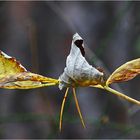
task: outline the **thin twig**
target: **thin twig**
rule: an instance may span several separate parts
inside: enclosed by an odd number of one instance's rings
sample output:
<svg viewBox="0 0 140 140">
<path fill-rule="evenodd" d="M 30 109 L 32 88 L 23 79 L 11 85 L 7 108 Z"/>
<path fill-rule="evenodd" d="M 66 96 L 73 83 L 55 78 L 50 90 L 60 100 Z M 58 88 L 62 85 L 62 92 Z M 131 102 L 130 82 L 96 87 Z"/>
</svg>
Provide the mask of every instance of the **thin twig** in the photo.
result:
<svg viewBox="0 0 140 140">
<path fill-rule="evenodd" d="M 67 88 L 62 102 L 60 114 L 59 127 L 60 132 L 61 132 L 62 126 L 63 112 L 66 99 L 66 98 L 68 94 L 69 88 Z"/>
<path fill-rule="evenodd" d="M 105 86 L 104 89 L 120 97 L 129 101 L 138 105 L 140 105 L 140 101 L 134 99 L 124 94 L 120 93 L 120 92 L 113 89 L 107 86 Z"/>
<path fill-rule="evenodd" d="M 73 92 L 75 103 L 76 103 L 76 107 L 80 117 L 80 119 L 84 128 L 85 128 L 85 124 L 81 113 L 78 101 L 76 94 L 75 88 L 73 88 Z"/>
</svg>

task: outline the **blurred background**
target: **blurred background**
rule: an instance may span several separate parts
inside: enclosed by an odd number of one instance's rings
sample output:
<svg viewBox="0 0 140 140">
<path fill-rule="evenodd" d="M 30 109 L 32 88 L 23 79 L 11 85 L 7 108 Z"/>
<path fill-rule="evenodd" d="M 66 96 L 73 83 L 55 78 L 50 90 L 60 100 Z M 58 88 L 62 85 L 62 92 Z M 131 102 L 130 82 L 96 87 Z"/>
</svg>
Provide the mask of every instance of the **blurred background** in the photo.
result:
<svg viewBox="0 0 140 140">
<path fill-rule="evenodd" d="M 30 71 L 50 77 L 54 78 L 58 78 L 63 71 L 65 64 L 66 58 L 70 51 L 72 36 L 75 32 L 78 32 L 85 42 L 87 60 L 94 66 L 103 68 L 107 76 L 114 71 L 117 67 L 130 60 L 140 57 L 140 2 L 123 1 L 113 2 L 97 2 L 93 1 L 89 2 L 48 2 L 50 1 L 34 2 L 29 1 L 21 2 L 4 2 L 0 1 L 0 49 L 9 55 L 15 57 Z M 12 90 L 0 89 L 0 138 L 140 138 L 140 107 L 125 100 L 119 98 L 112 94 L 102 90 L 93 88 L 77 88 L 77 95 L 81 109 L 87 128 L 83 129 L 79 118 L 71 92 L 69 93 L 64 111 L 62 131 L 60 134 L 59 129 L 59 116 L 61 104 L 65 90 L 59 91 L 58 87 L 48 87 L 46 88 L 28 90 Z M 112 84 L 112 87 L 119 91 L 140 101 L 140 76 L 138 76 L 131 81 L 117 84 Z"/>
</svg>

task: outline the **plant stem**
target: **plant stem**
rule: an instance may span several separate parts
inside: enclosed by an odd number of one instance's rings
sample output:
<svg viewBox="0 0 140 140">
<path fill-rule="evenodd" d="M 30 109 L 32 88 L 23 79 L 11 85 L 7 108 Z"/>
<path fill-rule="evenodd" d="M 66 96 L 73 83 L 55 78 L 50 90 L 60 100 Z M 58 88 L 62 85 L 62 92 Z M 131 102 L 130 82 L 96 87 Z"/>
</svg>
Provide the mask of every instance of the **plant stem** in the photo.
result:
<svg viewBox="0 0 140 140">
<path fill-rule="evenodd" d="M 81 113 L 78 101 L 76 94 L 75 88 L 73 88 L 73 92 L 74 98 L 76 105 L 77 110 L 79 114 L 81 122 L 84 128 L 85 128 L 85 124 L 82 116 L 82 113 Z"/>
<path fill-rule="evenodd" d="M 69 88 L 67 88 L 62 102 L 60 114 L 59 127 L 60 132 L 61 132 L 62 126 L 63 112 L 66 99 L 66 98 L 68 94 Z"/>
<path fill-rule="evenodd" d="M 129 101 L 138 105 L 140 105 L 140 101 L 134 99 L 124 94 L 120 93 L 120 92 L 113 89 L 107 86 L 104 86 L 104 89 L 120 97 Z"/>
</svg>

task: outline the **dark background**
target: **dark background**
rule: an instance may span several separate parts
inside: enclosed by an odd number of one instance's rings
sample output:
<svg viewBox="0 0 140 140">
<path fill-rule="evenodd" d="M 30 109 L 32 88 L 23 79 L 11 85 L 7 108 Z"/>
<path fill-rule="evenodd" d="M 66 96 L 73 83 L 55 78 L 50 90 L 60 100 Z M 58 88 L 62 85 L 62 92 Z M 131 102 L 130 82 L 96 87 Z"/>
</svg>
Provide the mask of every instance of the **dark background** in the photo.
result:
<svg viewBox="0 0 140 140">
<path fill-rule="evenodd" d="M 63 71 L 67 55 L 69 54 L 72 36 L 75 32 L 78 32 L 84 40 L 87 48 L 86 57 L 93 66 L 101 66 L 108 75 L 112 72 L 119 66 L 128 61 L 140 57 L 140 2 L 123 1 L 119 2 L 97 2 L 93 1 L 89 2 L 50 2 L 46 1 L 40 2 L 34 2 L 26 1 L 24 2 L 0 2 L 0 49 L 9 55 L 15 57 L 30 71 L 44 75 L 49 77 L 58 78 Z M 64 112 L 63 128 L 61 134 L 59 131 L 59 115 L 61 103 L 64 95 L 64 91 L 59 91 L 58 87 L 49 87 L 45 88 L 28 90 L 12 90 L 0 89 L 0 138 L 140 138 L 140 107 L 117 97 L 108 92 L 93 88 L 77 88 L 77 94 L 82 113 L 86 123 L 87 128 L 83 129 L 79 118 L 71 92 L 68 96 Z M 140 78 L 138 75 L 136 78 L 128 82 L 113 84 L 114 88 L 140 101 Z"/>
</svg>

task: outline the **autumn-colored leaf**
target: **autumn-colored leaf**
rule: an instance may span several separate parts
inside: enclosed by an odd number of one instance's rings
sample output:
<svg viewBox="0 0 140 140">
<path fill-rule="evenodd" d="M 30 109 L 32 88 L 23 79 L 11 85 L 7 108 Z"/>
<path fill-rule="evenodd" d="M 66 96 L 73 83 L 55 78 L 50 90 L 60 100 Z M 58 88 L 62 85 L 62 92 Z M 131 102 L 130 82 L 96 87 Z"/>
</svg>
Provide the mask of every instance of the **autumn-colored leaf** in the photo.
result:
<svg viewBox="0 0 140 140">
<path fill-rule="evenodd" d="M 56 79 L 54 79 L 46 77 L 36 74 L 26 71 L 27 72 L 22 72 L 12 76 L 7 76 L 4 78 L 0 80 L 0 88 L 15 89 L 29 89 L 42 87 L 47 86 L 56 85 L 60 82 Z"/>
<path fill-rule="evenodd" d="M 60 82 L 56 79 L 49 78 L 47 77 L 32 73 L 26 70 L 16 59 L 9 56 L 1 51 L 0 52 L 0 88 L 17 89 L 25 89 L 36 88 L 46 86 L 55 85 L 59 83 Z"/>
<path fill-rule="evenodd" d="M 106 85 L 108 85 L 112 83 L 127 81 L 132 79 L 139 74 L 140 74 L 140 58 L 133 60 L 128 62 L 124 64 L 118 68 L 111 74 L 106 83 Z"/>
<path fill-rule="evenodd" d="M 10 76 L 15 74 L 18 73 L 28 71 L 19 63 L 21 62 L 19 62 L 14 58 L 10 56 L 9 56 L 3 52 L 1 50 L 0 53 L 0 80 L 6 76 Z"/>
</svg>

